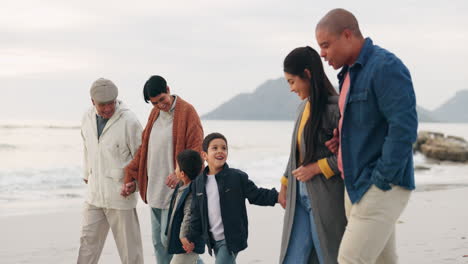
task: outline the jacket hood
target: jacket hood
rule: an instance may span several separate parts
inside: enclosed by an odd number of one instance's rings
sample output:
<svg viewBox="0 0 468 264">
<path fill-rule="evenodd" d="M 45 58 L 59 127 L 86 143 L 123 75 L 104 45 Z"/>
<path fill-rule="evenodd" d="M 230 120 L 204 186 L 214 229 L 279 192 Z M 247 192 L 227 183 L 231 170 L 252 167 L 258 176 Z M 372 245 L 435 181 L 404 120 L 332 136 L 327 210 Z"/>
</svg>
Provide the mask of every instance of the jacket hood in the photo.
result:
<svg viewBox="0 0 468 264">
<path fill-rule="evenodd" d="M 116 105 L 116 110 L 114 114 L 115 115 L 119 116 L 123 113 L 130 110 L 126 104 L 119 100 L 117 100 Z"/>
</svg>

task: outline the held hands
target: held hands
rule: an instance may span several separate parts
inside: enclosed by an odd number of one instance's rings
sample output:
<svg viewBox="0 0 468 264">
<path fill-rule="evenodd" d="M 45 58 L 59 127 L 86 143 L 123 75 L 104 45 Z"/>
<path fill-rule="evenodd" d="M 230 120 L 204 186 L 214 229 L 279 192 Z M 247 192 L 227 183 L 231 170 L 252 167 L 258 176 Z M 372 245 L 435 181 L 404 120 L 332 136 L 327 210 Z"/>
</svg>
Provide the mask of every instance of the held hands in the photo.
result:
<svg viewBox="0 0 468 264">
<path fill-rule="evenodd" d="M 338 153 L 339 141 L 339 134 L 338 129 L 335 128 L 333 132 L 333 137 L 325 143 L 325 145 L 330 151 L 336 155 Z"/>
<path fill-rule="evenodd" d="M 179 182 L 179 180 L 176 175 L 175 173 L 172 173 L 167 176 L 165 184 L 170 188 L 173 189 L 176 187 Z"/>
<path fill-rule="evenodd" d="M 287 201 L 286 197 L 287 193 L 287 186 L 282 184 L 281 183 L 281 188 L 278 197 L 278 202 L 285 210 L 286 205 L 286 201 Z"/>
<path fill-rule="evenodd" d="M 298 181 L 305 182 L 311 179 L 316 175 L 320 173 L 320 169 L 316 161 L 315 163 L 311 163 L 304 166 L 301 166 L 292 172 L 293 175 Z"/>
<path fill-rule="evenodd" d="M 180 240 L 182 244 L 183 249 L 188 253 L 191 253 L 194 249 L 194 243 L 190 242 L 185 236 L 184 238 L 180 238 Z"/>
<path fill-rule="evenodd" d="M 133 193 L 136 189 L 136 185 L 135 181 L 132 181 L 132 182 L 125 184 L 125 182 L 122 186 L 121 191 L 121 195 L 125 197 L 126 197 Z"/>
</svg>

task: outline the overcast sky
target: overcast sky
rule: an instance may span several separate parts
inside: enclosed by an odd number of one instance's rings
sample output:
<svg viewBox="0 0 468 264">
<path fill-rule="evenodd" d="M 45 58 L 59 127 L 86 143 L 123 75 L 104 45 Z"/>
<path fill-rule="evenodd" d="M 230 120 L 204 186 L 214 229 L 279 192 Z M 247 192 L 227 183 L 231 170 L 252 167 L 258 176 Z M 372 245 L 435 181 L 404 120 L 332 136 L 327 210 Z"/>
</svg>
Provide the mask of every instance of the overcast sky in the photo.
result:
<svg viewBox="0 0 468 264">
<path fill-rule="evenodd" d="M 419 105 L 432 110 L 463 89 L 468 89 L 466 67 L 468 59 L 468 2 L 464 0 L 446 1 L 416 1 L 412 0 L 376 1 L 261 1 L 257 0 L 201 1 L 115 1 L 102 1 L 2 0 L 0 11 L 0 120 L 62 120 L 79 121 L 83 112 L 90 104 L 89 89 L 92 82 L 99 77 L 110 78 L 119 88 L 120 96 L 145 123 L 150 107 L 142 100 L 142 87 L 150 75 L 157 74 L 165 77 L 172 91 L 192 103 L 200 114 L 206 113 L 238 93 L 251 92 L 264 81 L 282 77 L 282 61 L 289 51 L 296 47 L 307 45 L 318 48 L 315 38 L 315 25 L 326 12 L 335 7 L 346 8 L 355 14 L 364 35 L 372 38 L 375 43 L 393 52 L 402 59 L 411 72 Z M 336 72 L 326 65 L 329 78 L 336 84 Z"/>
</svg>

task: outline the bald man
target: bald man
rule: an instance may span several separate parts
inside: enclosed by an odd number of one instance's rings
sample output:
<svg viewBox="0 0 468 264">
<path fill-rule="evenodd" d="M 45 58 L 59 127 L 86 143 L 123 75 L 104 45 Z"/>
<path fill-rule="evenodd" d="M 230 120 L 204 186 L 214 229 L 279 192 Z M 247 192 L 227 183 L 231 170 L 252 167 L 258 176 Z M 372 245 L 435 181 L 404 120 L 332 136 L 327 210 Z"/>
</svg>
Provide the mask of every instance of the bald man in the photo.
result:
<svg viewBox="0 0 468 264">
<path fill-rule="evenodd" d="M 415 189 L 412 150 L 412 145 L 417 135 L 417 120 L 415 96 L 410 73 L 401 60 L 387 50 L 373 44 L 372 39 L 362 37 L 357 20 L 352 13 L 343 9 L 333 9 L 321 19 L 316 28 L 316 38 L 320 47 L 321 55 L 334 69 L 342 69 L 338 76 L 340 91 L 339 105 L 341 116 L 338 127 L 339 133 L 338 164 L 345 182 L 345 206 L 348 223 L 340 246 L 338 260 L 339 264 L 370 263 L 397 263 L 395 235 L 395 224 L 408 202 L 411 191 Z"/>
</svg>

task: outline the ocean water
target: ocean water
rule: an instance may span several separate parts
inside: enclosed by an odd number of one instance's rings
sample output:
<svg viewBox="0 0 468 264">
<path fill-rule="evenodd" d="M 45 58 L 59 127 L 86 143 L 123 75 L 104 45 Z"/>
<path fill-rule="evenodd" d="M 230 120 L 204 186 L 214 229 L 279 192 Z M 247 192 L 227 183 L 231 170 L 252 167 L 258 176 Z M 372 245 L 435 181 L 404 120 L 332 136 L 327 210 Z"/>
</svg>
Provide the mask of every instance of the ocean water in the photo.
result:
<svg viewBox="0 0 468 264">
<path fill-rule="evenodd" d="M 35 122 L 0 123 L 0 209 L 0 216 L 15 214 L 26 214 L 48 210 L 62 210 L 68 207 L 73 203 L 81 203 L 84 198 L 86 185 L 82 182 L 82 143 L 80 134 L 79 123 Z M 279 180 L 284 171 L 287 162 L 293 126 L 293 121 L 203 121 L 205 134 L 213 132 L 221 132 L 228 138 L 229 150 L 228 162 L 230 166 L 244 170 L 257 185 L 268 187 L 279 187 Z M 429 160 L 420 154 L 415 154 L 415 165 L 421 165 L 429 169 L 416 171 L 416 181 L 418 186 L 423 186 L 425 190 L 433 188 L 464 186 L 468 185 L 468 166 L 455 163 L 445 162 L 441 163 Z M 452 135 L 468 138 L 468 124 L 456 124 L 422 123 L 419 129 L 441 132 Z"/>
</svg>

